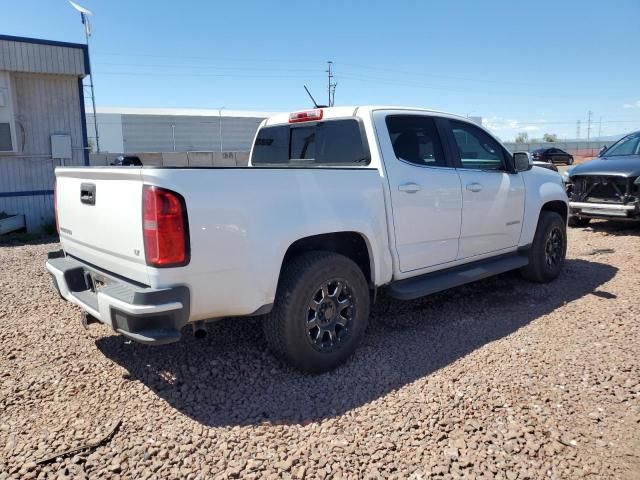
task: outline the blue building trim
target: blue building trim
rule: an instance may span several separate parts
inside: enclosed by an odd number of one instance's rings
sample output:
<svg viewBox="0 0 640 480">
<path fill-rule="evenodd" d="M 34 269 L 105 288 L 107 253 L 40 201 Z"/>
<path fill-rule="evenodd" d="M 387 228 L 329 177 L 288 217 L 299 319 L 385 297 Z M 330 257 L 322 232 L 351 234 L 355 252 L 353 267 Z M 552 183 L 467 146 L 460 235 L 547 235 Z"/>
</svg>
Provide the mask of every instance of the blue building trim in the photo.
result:
<svg viewBox="0 0 640 480">
<path fill-rule="evenodd" d="M 30 191 L 8 192 L 0 192 L 0 198 L 15 197 L 36 196 L 49 195 L 53 195 L 54 191 L 52 190 L 34 190 Z"/>
<path fill-rule="evenodd" d="M 13 36 L 0 34 L 0 40 L 20 42 L 35 44 L 64 47 L 69 48 L 75 48 L 83 50 L 84 60 L 85 74 L 89 76 L 90 72 L 88 46 L 84 44 L 56 41 L 41 39 L 27 37 Z"/>
<path fill-rule="evenodd" d="M 89 150 L 87 129 L 87 125 L 84 94 L 83 79 L 78 77 L 78 86 L 79 96 L 81 115 L 82 128 L 83 150 L 84 162 L 85 166 L 90 166 Z"/>
</svg>

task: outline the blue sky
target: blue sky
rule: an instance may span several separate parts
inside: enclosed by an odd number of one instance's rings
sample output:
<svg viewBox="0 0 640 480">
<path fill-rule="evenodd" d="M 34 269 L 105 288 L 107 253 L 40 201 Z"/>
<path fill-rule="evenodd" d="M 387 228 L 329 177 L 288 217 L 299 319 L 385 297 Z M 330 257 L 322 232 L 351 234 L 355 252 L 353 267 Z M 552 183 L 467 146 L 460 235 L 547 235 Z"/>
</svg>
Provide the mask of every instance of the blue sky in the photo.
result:
<svg viewBox="0 0 640 480">
<path fill-rule="evenodd" d="M 480 117 L 505 141 L 524 130 L 533 138 L 549 131 L 564 138 L 576 136 L 576 120 L 582 120 L 582 138 L 586 137 L 587 111 L 593 111 L 592 137 L 597 134 L 602 116 L 602 136 L 640 129 L 639 1 L 471 1 L 298 1 L 168 1 L 76 0 L 93 11 L 91 49 L 98 106 L 226 108 L 274 111 L 286 111 L 310 106 L 302 85 L 307 84 L 319 101 L 326 101 L 326 60 L 334 61 L 337 82 L 336 105 L 393 104 L 427 107 Z M 77 42 L 85 41 L 78 14 L 63 0 L 1 0 L 0 33 Z"/>
</svg>

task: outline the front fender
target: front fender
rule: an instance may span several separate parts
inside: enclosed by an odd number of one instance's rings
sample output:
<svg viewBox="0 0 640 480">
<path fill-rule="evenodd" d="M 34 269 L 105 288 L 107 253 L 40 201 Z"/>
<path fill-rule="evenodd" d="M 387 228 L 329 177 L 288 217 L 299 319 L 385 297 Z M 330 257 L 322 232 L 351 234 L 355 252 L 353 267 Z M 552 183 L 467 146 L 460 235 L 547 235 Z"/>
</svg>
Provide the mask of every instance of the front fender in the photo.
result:
<svg viewBox="0 0 640 480">
<path fill-rule="evenodd" d="M 524 221 L 520 239 L 519 246 L 525 246 L 531 244 L 534 238 L 540 213 L 544 206 L 551 202 L 562 202 L 568 212 L 568 199 L 562 178 L 558 173 L 549 170 L 539 169 L 535 169 L 536 171 L 531 170 L 523 175 L 526 191 Z"/>
</svg>

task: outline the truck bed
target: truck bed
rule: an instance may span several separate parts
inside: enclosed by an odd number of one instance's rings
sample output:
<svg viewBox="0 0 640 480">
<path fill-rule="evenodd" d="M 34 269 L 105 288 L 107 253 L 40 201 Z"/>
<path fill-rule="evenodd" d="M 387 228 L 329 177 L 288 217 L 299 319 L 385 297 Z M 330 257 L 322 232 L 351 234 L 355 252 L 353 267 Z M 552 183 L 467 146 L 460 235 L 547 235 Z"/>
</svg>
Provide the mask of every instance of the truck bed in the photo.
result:
<svg viewBox="0 0 640 480">
<path fill-rule="evenodd" d="M 336 231 L 356 231 L 385 244 L 371 246 L 373 251 L 389 251 L 382 178 L 376 168 L 254 168 L 232 167 L 212 168 L 130 167 L 81 168 L 57 168 L 57 206 L 61 243 L 67 255 L 107 272 L 115 272 L 126 279 L 155 289 L 179 285 L 187 287 L 190 293 L 191 311 L 189 321 L 253 313 L 273 302 L 281 263 L 288 247 L 299 238 Z M 191 262 L 186 266 L 174 268 L 153 268 L 146 265 L 142 229 L 142 185 L 154 185 L 177 192 L 184 197 L 187 211 Z M 95 188 L 93 204 L 82 203 L 82 193 Z"/>
</svg>

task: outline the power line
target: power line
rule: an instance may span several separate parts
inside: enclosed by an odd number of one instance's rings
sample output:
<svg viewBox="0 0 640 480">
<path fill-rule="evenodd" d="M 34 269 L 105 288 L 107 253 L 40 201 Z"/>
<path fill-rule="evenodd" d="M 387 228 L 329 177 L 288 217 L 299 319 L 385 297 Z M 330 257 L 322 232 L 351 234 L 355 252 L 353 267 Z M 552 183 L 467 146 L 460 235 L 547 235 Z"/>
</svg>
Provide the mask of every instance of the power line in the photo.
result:
<svg viewBox="0 0 640 480">
<path fill-rule="evenodd" d="M 276 75 L 278 74 L 270 75 L 266 75 L 223 73 L 218 74 L 214 73 L 203 73 L 181 72 L 133 72 L 129 71 L 125 72 L 121 71 L 112 71 L 108 72 L 104 71 L 97 72 L 95 73 L 102 75 L 140 76 L 151 76 L 156 77 L 161 76 L 184 77 L 182 76 L 193 77 L 217 77 L 240 78 L 306 78 L 306 76 L 300 75 Z"/>
<path fill-rule="evenodd" d="M 392 71 L 396 74 L 418 76 L 424 78 L 425 76 L 446 79 L 485 83 L 504 84 L 541 87 L 558 88 L 557 84 L 542 83 L 536 82 L 517 82 L 501 80 L 476 78 L 477 77 L 464 77 L 438 74 L 431 71 L 425 72 L 412 71 L 393 69 L 393 70 L 388 67 L 381 67 L 341 62 L 334 62 L 336 65 L 349 66 L 367 70 L 373 70 L 387 72 Z M 588 87 L 572 85 L 571 89 L 582 88 L 592 89 L 592 87 Z M 626 87 L 632 88 L 634 85 L 627 85 Z M 347 68 L 346 72 L 350 73 Z"/>
<path fill-rule="evenodd" d="M 274 68 L 260 67 L 227 66 L 212 65 L 176 64 L 167 63 L 153 64 L 130 63 L 110 62 L 95 62 L 94 65 L 109 66 L 153 68 L 182 68 L 205 69 L 228 70 L 251 71 L 265 71 L 269 70 L 278 71 L 307 72 L 314 72 L 318 70 L 314 69 L 272 67 Z"/>
<path fill-rule="evenodd" d="M 465 81 L 476 83 L 486 83 L 502 85 L 514 85 L 553 88 L 558 88 L 558 84 L 545 84 L 538 82 L 516 82 L 508 80 L 491 79 L 438 74 L 431 71 L 425 72 L 397 69 L 392 70 L 388 67 L 383 67 L 344 62 L 332 62 L 334 66 L 337 65 L 357 68 L 355 69 L 391 72 L 405 76 L 418 76 L 422 78 L 426 76 L 436 78 Z M 318 60 L 301 59 L 291 60 L 268 58 L 227 57 L 209 56 L 185 56 L 180 53 L 179 58 L 184 59 L 218 61 L 225 61 L 241 63 L 265 63 L 274 65 L 274 69 L 283 70 L 275 65 L 282 64 L 292 65 L 297 64 L 317 64 Z M 147 53 L 95 52 L 94 55 L 122 57 L 168 59 L 175 60 L 177 55 L 162 55 Z M 599 90 L 598 86 L 594 87 L 572 85 L 572 89 L 581 88 L 592 90 Z M 342 69 L 346 74 L 359 75 L 366 75 L 366 73 L 351 71 Z M 139 66 L 139 64 L 121 64 L 125 66 Z M 627 85 L 622 87 L 633 87 L 633 85 Z M 193 68 L 201 68 L 200 64 Z M 174 65 L 179 68 L 184 65 Z M 310 68 L 303 71 L 311 71 Z"/>
<path fill-rule="evenodd" d="M 461 87 L 426 84 L 398 81 L 391 80 L 379 77 L 367 76 L 358 76 L 351 74 L 344 74 L 340 73 L 336 78 L 352 80 L 368 83 L 376 83 L 388 85 L 401 86 L 424 89 L 452 91 L 459 92 L 481 93 L 481 94 L 505 96 L 514 96 L 540 99 L 540 93 L 531 94 L 515 92 L 495 91 L 476 89 L 465 87 Z M 577 98 L 584 98 L 583 94 L 575 94 L 573 95 L 568 93 L 560 94 L 544 93 L 545 97 L 565 98 L 569 96 Z"/>
<path fill-rule="evenodd" d="M 233 61 L 242 63 L 243 62 L 262 62 L 286 64 L 300 63 L 313 64 L 317 64 L 320 60 L 302 60 L 298 58 L 294 61 L 281 59 L 266 58 L 262 57 L 258 58 L 250 58 L 245 56 L 239 57 L 228 57 L 206 56 L 186 56 L 181 53 L 172 55 L 162 55 L 143 53 L 136 54 L 126 53 L 104 52 L 96 52 L 99 54 L 105 56 L 129 57 L 136 58 L 165 58 L 175 60 L 177 56 L 182 59 L 205 60 L 222 60 Z"/>
</svg>

